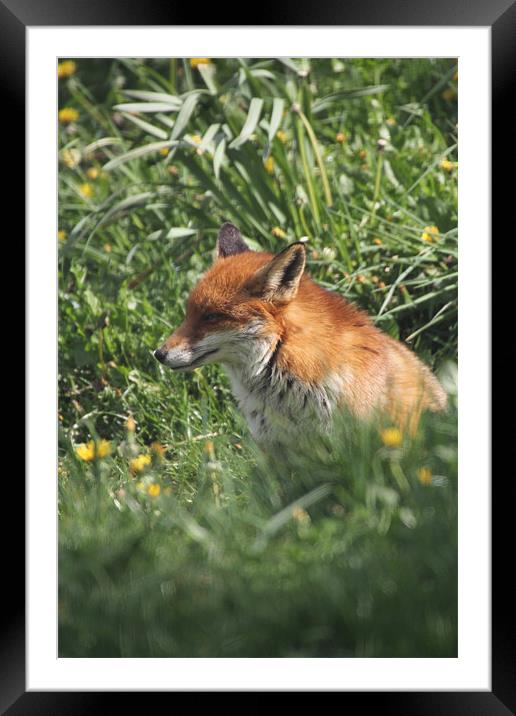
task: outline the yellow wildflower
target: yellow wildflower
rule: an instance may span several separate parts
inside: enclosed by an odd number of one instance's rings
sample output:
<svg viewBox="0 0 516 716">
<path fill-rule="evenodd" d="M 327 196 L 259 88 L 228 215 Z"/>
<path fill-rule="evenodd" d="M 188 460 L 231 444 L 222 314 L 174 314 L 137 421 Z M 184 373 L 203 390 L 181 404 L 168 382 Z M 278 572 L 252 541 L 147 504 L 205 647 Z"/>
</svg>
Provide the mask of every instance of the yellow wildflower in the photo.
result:
<svg viewBox="0 0 516 716">
<path fill-rule="evenodd" d="M 421 237 L 422 241 L 433 242 L 435 238 L 439 238 L 439 230 L 437 226 L 433 225 L 424 227 Z"/>
<path fill-rule="evenodd" d="M 337 143 L 343 143 L 345 142 L 347 138 L 344 132 L 338 132 L 335 139 Z"/>
<path fill-rule="evenodd" d="M 87 443 L 78 445 L 76 449 L 76 453 L 79 458 L 84 461 L 92 461 L 98 458 L 100 459 L 106 456 L 110 453 L 111 447 L 109 441 L 105 440 L 101 440 L 96 443 L 92 440 Z"/>
<path fill-rule="evenodd" d="M 162 460 L 166 452 L 166 448 L 159 442 L 158 441 L 154 441 L 151 445 L 151 449 L 155 454 L 158 460 Z"/>
<path fill-rule="evenodd" d="M 432 472 L 430 468 L 426 467 L 423 467 L 417 470 L 417 476 L 422 485 L 428 485 L 432 483 Z"/>
<path fill-rule="evenodd" d="M 379 238 L 375 238 L 374 240 L 373 238 L 373 243 L 378 246 L 382 245 L 382 240 Z"/>
<path fill-rule="evenodd" d="M 195 69 L 196 68 L 203 65 L 208 65 L 212 64 L 212 63 L 211 59 L 207 58 L 190 58 L 190 66 Z"/>
<path fill-rule="evenodd" d="M 147 492 L 151 497 L 155 497 L 159 495 L 161 490 L 160 485 L 156 484 L 152 484 L 147 488 Z"/>
<path fill-rule="evenodd" d="M 104 252 L 109 253 L 113 252 L 112 251 L 112 247 L 109 243 L 105 243 L 103 246 L 103 248 Z"/>
<path fill-rule="evenodd" d="M 86 182 L 80 185 L 79 190 L 80 194 L 85 198 L 91 198 L 93 195 L 93 189 L 92 185 Z"/>
<path fill-rule="evenodd" d="M 68 123 L 76 121 L 79 117 L 79 113 L 76 109 L 69 107 L 60 110 L 58 114 L 58 118 L 59 122 L 64 123 Z"/>
<path fill-rule="evenodd" d="M 264 163 L 264 167 L 267 173 L 272 174 L 274 173 L 274 161 L 272 157 L 268 157 L 265 161 Z"/>
<path fill-rule="evenodd" d="M 86 173 L 89 179 L 94 180 L 95 180 L 99 177 L 100 173 L 99 169 L 95 167 L 90 167 L 87 171 Z"/>
<path fill-rule="evenodd" d="M 277 130 L 276 137 L 283 143 L 285 143 L 287 140 L 287 135 L 285 131 L 279 130 L 278 132 Z"/>
<path fill-rule="evenodd" d="M 191 141 L 198 145 L 199 144 L 201 143 L 202 139 L 201 135 L 197 134 L 195 134 L 190 136 Z"/>
<path fill-rule="evenodd" d="M 294 506 L 292 509 L 292 518 L 298 522 L 305 523 L 310 522 L 310 517 L 306 510 L 305 510 L 299 506 Z"/>
<path fill-rule="evenodd" d="M 71 60 L 67 60 L 58 64 L 57 70 L 58 78 L 61 79 L 69 77 L 75 73 L 76 69 L 76 63 Z"/>
<path fill-rule="evenodd" d="M 108 455 L 111 451 L 111 447 L 109 441 L 105 440 L 100 440 L 100 442 L 96 444 L 96 449 L 97 457 L 102 458 Z"/>
<path fill-rule="evenodd" d="M 444 159 L 440 162 L 440 166 L 443 170 L 451 172 L 452 171 L 454 167 L 454 163 L 446 159 Z"/>
<path fill-rule="evenodd" d="M 169 152 L 169 149 L 166 147 L 164 147 L 159 150 L 159 154 L 165 157 L 168 156 Z"/>
<path fill-rule="evenodd" d="M 272 235 L 276 237 L 277 238 L 286 238 L 286 234 L 284 230 L 277 226 L 275 226 L 271 231 Z"/>
<path fill-rule="evenodd" d="M 386 124 L 391 127 L 396 125 L 397 123 L 395 118 L 391 116 L 392 117 L 390 117 L 386 119 Z"/>
<path fill-rule="evenodd" d="M 128 432 L 135 432 L 136 426 L 136 424 L 134 418 L 130 414 L 126 422 L 126 428 Z"/>
<path fill-rule="evenodd" d="M 79 150 L 75 148 L 71 148 L 65 149 L 61 152 L 61 159 L 64 164 L 69 168 L 74 169 L 80 162 L 81 158 L 81 154 Z"/>
<path fill-rule="evenodd" d="M 453 88 L 446 88 L 442 93 L 442 98 L 446 101 L 451 101 L 456 95 L 456 90 Z"/>
<path fill-rule="evenodd" d="M 402 444 L 403 436 L 399 429 L 395 427 L 384 428 L 380 433 L 381 439 L 385 446 L 391 448 L 398 447 Z"/>
<path fill-rule="evenodd" d="M 63 230 L 58 230 L 57 235 L 59 241 L 65 241 L 66 237 L 66 232 Z"/>
<path fill-rule="evenodd" d="M 214 444 L 212 441 L 208 441 L 204 444 L 203 449 L 203 451 L 210 461 L 215 459 L 215 453 Z"/>
<path fill-rule="evenodd" d="M 136 474 L 144 471 L 147 466 L 151 463 L 151 457 L 148 455 L 144 455 L 142 454 L 137 457 L 131 460 L 129 464 L 130 469 L 133 474 Z"/>
</svg>

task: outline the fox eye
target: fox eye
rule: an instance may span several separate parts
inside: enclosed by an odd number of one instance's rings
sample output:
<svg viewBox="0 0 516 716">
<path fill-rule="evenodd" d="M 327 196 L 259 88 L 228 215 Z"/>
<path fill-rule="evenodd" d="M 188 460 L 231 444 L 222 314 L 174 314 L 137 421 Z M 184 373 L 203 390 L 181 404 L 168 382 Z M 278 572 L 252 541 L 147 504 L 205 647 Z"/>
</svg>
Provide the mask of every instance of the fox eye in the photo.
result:
<svg viewBox="0 0 516 716">
<path fill-rule="evenodd" d="M 204 314 L 202 317 L 202 321 L 205 322 L 213 322 L 217 320 L 225 318 L 225 314 L 218 312 L 211 312 Z"/>
</svg>

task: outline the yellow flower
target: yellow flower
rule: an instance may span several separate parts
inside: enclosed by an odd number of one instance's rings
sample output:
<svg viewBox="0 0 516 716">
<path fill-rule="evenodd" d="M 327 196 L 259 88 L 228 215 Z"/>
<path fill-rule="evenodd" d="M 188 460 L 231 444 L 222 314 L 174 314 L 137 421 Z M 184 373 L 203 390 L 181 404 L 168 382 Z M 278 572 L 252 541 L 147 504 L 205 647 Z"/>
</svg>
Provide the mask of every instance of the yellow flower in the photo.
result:
<svg viewBox="0 0 516 716">
<path fill-rule="evenodd" d="M 379 238 L 375 238 L 374 240 L 373 238 L 373 243 L 378 246 L 382 245 L 382 240 Z"/>
<path fill-rule="evenodd" d="M 91 198 L 93 195 L 93 187 L 87 182 L 80 185 L 79 190 L 80 194 L 85 198 Z"/>
<path fill-rule="evenodd" d="M 422 241 L 432 242 L 439 237 L 439 230 L 437 226 L 433 225 L 424 227 L 421 237 Z"/>
<path fill-rule="evenodd" d="M 155 454 L 158 460 L 162 460 L 166 452 L 166 449 L 160 442 L 156 441 L 151 444 L 151 449 Z"/>
<path fill-rule="evenodd" d="M 76 453 L 79 458 L 84 461 L 92 461 L 97 458 L 100 459 L 110 454 L 111 448 L 109 441 L 101 440 L 96 444 L 92 439 L 87 443 L 78 445 L 76 449 Z"/>
<path fill-rule="evenodd" d="M 403 436 L 401 432 L 398 428 L 394 427 L 390 427 L 382 430 L 380 433 L 381 438 L 384 445 L 391 448 L 400 446 L 403 440 Z"/>
<path fill-rule="evenodd" d="M 144 471 L 147 466 L 151 463 L 151 457 L 148 455 L 144 455 L 142 454 L 137 457 L 131 460 L 129 464 L 130 469 L 133 474 L 139 473 Z"/>
<path fill-rule="evenodd" d="M 76 69 L 76 64 L 73 60 L 68 60 L 58 64 L 57 73 L 59 79 L 69 77 L 75 73 Z"/>
<path fill-rule="evenodd" d="M 443 170 L 451 172 L 452 171 L 454 167 L 454 163 L 446 159 L 444 159 L 440 162 L 440 166 Z"/>
<path fill-rule="evenodd" d="M 201 135 L 197 134 L 195 134 L 190 136 L 191 141 L 198 145 L 199 144 L 201 143 L 202 139 Z"/>
<path fill-rule="evenodd" d="M 280 227 L 276 226 L 271 231 L 272 235 L 276 237 L 277 238 L 286 238 L 286 233 Z"/>
<path fill-rule="evenodd" d="M 136 424 L 134 418 L 130 414 L 126 422 L 126 428 L 128 432 L 135 432 L 136 426 Z"/>
<path fill-rule="evenodd" d="M 453 99 L 456 95 L 456 90 L 453 88 L 448 88 L 443 91 L 441 96 L 445 101 L 449 101 Z"/>
<path fill-rule="evenodd" d="M 208 441 L 204 444 L 203 448 L 203 452 L 207 455 L 210 460 L 213 460 L 215 457 L 214 443 L 212 441 Z"/>
<path fill-rule="evenodd" d="M 95 167 L 90 167 L 87 171 L 86 173 L 89 179 L 94 180 L 98 178 L 100 174 L 99 170 Z"/>
<path fill-rule="evenodd" d="M 336 134 L 336 138 L 335 139 L 337 143 L 343 143 L 345 142 L 347 138 L 345 134 L 342 132 L 340 132 Z"/>
<path fill-rule="evenodd" d="M 152 484 L 147 488 L 147 492 L 151 497 L 155 497 L 159 495 L 161 490 L 160 485 L 156 484 Z"/>
<path fill-rule="evenodd" d="M 159 154 L 165 157 L 169 154 L 169 149 L 165 147 L 164 147 L 159 150 Z"/>
<path fill-rule="evenodd" d="M 305 523 L 310 522 L 310 518 L 308 513 L 304 509 L 299 506 L 292 507 L 292 518 L 298 522 Z"/>
<path fill-rule="evenodd" d="M 63 230 L 59 230 L 57 233 L 58 240 L 61 241 L 65 241 L 66 237 L 66 232 Z"/>
<path fill-rule="evenodd" d="M 58 114 L 58 118 L 59 122 L 64 123 L 68 123 L 76 121 L 79 117 L 79 112 L 73 108 L 68 107 L 60 110 Z"/>
<path fill-rule="evenodd" d="M 111 253 L 112 251 L 112 247 L 109 243 L 105 243 L 103 246 L 103 250 L 107 253 Z"/>
<path fill-rule="evenodd" d="M 417 470 L 417 476 L 420 482 L 424 485 L 428 485 L 432 483 L 432 472 L 430 468 L 426 467 L 423 467 Z"/>
<path fill-rule="evenodd" d="M 190 58 L 190 66 L 193 68 L 198 68 L 199 66 L 212 64 L 212 63 L 211 59 L 207 58 Z"/>
<path fill-rule="evenodd" d="M 79 150 L 75 148 L 71 148 L 65 149 L 61 152 L 61 159 L 64 164 L 69 168 L 74 169 L 80 162 L 81 158 L 81 154 Z"/>
<path fill-rule="evenodd" d="M 100 440 L 100 442 L 96 444 L 96 449 L 97 457 L 102 458 L 108 455 L 111 451 L 111 447 L 109 441 L 104 440 Z"/>
<path fill-rule="evenodd" d="M 278 132 L 277 130 L 276 137 L 283 143 L 285 143 L 287 140 L 287 135 L 284 131 L 280 130 Z"/>
<path fill-rule="evenodd" d="M 395 118 L 391 116 L 392 117 L 387 118 L 386 123 L 389 126 L 395 126 L 397 123 Z"/>
<path fill-rule="evenodd" d="M 269 157 L 265 160 L 264 165 L 265 169 L 267 173 L 272 174 L 274 173 L 274 161 L 272 157 Z"/>
</svg>

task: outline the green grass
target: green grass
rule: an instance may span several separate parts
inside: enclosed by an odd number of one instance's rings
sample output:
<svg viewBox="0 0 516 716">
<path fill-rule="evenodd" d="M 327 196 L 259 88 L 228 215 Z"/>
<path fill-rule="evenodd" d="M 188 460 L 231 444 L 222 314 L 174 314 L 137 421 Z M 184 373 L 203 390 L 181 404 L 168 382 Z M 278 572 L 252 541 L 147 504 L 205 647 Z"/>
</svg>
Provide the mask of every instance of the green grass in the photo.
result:
<svg viewBox="0 0 516 716">
<path fill-rule="evenodd" d="M 60 80 L 60 106 L 77 109 L 79 118 L 59 125 L 60 149 L 59 256 L 59 651 L 61 656 L 448 656 L 456 655 L 457 437 L 454 365 L 457 352 L 457 301 L 456 62 L 449 60 L 217 60 L 200 71 L 185 60 L 77 60 L 75 74 Z M 363 306 L 382 329 L 406 342 L 443 377 L 451 397 L 447 415 L 427 415 L 416 439 L 395 447 L 384 446 L 377 425 L 365 428 L 344 417 L 332 441 L 309 446 L 308 436 L 299 436 L 305 448 L 273 465 L 258 453 L 236 409 L 223 372 L 214 365 L 183 375 L 162 369 L 151 354 L 182 320 L 187 294 L 212 260 L 217 229 L 225 219 L 234 222 L 254 247 L 275 251 L 304 235 L 309 237 L 308 270 L 319 282 Z M 75 448 L 91 439 L 110 441 L 111 455 L 92 461 L 80 460 Z M 158 100 L 169 106 L 129 115 L 124 105 Z M 132 474 L 129 462 L 142 453 L 153 458 L 142 473 Z M 439 227 L 431 243 L 421 239 L 427 226 Z M 163 458 L 150 446 L 154 441 L 167 448 Z M 137 424 L 135 433 L 126 428 L 130 414 Z"/>
</svg>

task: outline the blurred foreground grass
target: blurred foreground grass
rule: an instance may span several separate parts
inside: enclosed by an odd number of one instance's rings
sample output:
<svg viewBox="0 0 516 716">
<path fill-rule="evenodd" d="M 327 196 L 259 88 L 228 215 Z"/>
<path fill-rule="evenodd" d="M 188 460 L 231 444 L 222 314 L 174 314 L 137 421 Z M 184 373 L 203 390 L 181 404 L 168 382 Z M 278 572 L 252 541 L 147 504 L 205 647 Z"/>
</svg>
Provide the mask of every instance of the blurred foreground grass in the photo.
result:
<svg viewBox="0 0 516 716">
<path fill-rule="evenodd" d="M 456 63 L 451 60 L 124 60 L 72 60 L 60 64 L 59 343 L 59 653 L 67 656 L 455 656 L 457 635 L 456 592 L 457 433 L 454 364 L 457 348 Z M 442 375 L 452 398 L 447 415 L 427 417 L 414 444 L 382 425 L 363 429 L 344 419 L 333 442 L 303 449 L 276 465 L 257 455 L 218 366 L 179 375 L 162 369 L 151 353 L 181 320 L 187 294 L 211 261 L 217 228 L 226 219 L 233 221 L 257 249 L 277 250 L 303 235 L 309 236 L 309 271 L 318 281 L 362 305 L 384 330 L 407 342 Z"/>
</svg>

